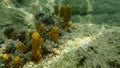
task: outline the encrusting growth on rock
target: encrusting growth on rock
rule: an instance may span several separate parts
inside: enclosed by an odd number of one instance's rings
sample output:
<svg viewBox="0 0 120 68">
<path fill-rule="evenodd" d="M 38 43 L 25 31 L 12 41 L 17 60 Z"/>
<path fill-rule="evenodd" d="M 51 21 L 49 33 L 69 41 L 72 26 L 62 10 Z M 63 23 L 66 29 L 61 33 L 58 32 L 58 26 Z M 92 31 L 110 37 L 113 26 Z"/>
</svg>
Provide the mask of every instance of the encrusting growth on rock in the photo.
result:
<svg viewBox="0 0 120 68">
<path fill-rule="evenodd" d="M 59 28 L 57 26 L 53 26 L 53 27 L 49 33 L 48 34 L 48 35 L 52 41 L 57 42 L 58 40 L 59 32 Z"/>
<path fill-rule="evenodd" d="M 41 47 L 43 43 L 43 39 L 38 32 L 34 32 L 32 35 L 32 54 L 33 58 L 35 61 L 39 61 L 39 59 L 40 59 L 42 55 L 41 51 Z"/>
</svg>

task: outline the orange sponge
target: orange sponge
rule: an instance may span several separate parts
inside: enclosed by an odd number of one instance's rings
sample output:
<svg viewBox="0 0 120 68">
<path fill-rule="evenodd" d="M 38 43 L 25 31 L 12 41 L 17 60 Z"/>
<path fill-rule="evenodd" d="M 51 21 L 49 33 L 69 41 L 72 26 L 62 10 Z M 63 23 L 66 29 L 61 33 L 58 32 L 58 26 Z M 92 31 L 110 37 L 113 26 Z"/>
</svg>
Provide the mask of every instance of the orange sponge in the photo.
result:
<svg viewBox="0 0 120 68">
<path fill-rule="evenodd" d="M 52 41 L 57 42 L 58 40 L 59 32 L 59 28 L 57 26 L 53 26 L 53 27 L 49 33 L 48 34 L 48 35 L 51 39 Z"/>
</svg>

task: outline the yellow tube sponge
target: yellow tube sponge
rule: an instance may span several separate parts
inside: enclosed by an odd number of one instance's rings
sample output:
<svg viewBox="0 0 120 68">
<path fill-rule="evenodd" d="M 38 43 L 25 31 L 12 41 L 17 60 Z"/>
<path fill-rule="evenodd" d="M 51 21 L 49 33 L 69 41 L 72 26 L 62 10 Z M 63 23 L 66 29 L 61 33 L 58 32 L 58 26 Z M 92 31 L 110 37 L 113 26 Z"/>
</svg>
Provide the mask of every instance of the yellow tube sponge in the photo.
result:
<svg viewBox="0 0 120 68">
<path fill-rule="evenodd" d="M 56 4 L 54 7 L 54 14 L 57 15 L 58 15 L 59 11 L 59 8 Z"/>
<path fill-rule="evenodd" d="M 41 23 L 43 24 L 40 24 L 39 28 L 38 26 L 38 31 L 39 33 L 43 33 L 44 32 L 46 27 L 45 24 Z"/>
<path fill-rule="evenodd" d="M 72 9 L 71 5 L 67 5 L 65 8 L 64 15 L 63 19 L 65 23 L 69 22 L 71 18 L 72 13 Z"/>
<path fill-rule="evenodd" d="M 57 42 L 58 40 L 59 32 L 59 28 L 57 26 L 53 26 L 53 27 L 49 33 L 48 34 L 48 35 L 51 39 L 52 41 Z"/>
<path fill-rule="evenodd" d="M 22 51 L 20 52 L 25 53 L 27 51 L 27 47 L 26 46 L 23 42 L 19 41 L 18 42 L 16 48 L 16 49 Z"/>
<path fill-rule="evenodd" d="M 32 35 L 32 54 L 35 61 L 40 61 L 38 59 L 42 58 L 41 57 L 41 49 L 38 47 L 41 47 L 43 43 L 43 39 L 38 32 L 34 32 Z"/>
<path fill-rule="evenodd" d="M 60 9 L 60 17 L 63 18 L 65 12 L 65 8 L 67 8 L 63 5 Z"/>
<path fill-rule="evenodd" d="M 29 39 L 33 38 L 32 37 L 32 34 L 35 32 L 30 29 L 28 32 L 29 34 Z"/>
<path fill-rule="evenodd" d="M 18 56 L 16 56 L 13 61 L 14 61 L 14 68 L 20 68 L 21 62 L 21 58 Z"/>
<path fill-rule="evenodd" d="M 71 20 L 72 10 L 72 9 L 71 5 L 67 5 L 65 6 L 63 5 L 60 9 L 60 16 L 63 20 L 64 22 L 64 26 L 65 30 L 68 30 L 71 25 L 72 24 L 70 20 Z"/>
</svg>

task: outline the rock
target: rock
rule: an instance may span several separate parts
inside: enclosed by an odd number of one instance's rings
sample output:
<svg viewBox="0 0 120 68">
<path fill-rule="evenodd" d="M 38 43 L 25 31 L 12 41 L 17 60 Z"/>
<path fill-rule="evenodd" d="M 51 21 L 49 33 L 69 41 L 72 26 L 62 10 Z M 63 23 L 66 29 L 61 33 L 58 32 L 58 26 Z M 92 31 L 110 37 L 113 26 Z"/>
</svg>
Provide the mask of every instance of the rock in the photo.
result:
<svg viewBox="0 0 120 68">
<path fill-rule="evenodd" d="M 33 63 L 28 63 L 27 62 L 25 66 L 22 67 L 27 68 L 31 68 L 29 67 L 36 68 L 57 68 L 55 67 L 64 68 L 76 68 L 74 67 L 83 68 L 101 68 L 99 67 L 107 68 L 114 67 L 114 65 L 119 68 L 120 64 L 119 65 L 120 59 L 119 61 L 120 53 L 119 41 L 120 39 L 120 22 L 120 0 L 72 0 L 0 0 L 0 35 L 0 47 L 2 43 L 3 44 L 6 39 L 3 34 L 4 29 L 8 27 L 13 27 L 16 29 L 23 29 L 27 31 L 27 29 L 32 29 L 34 32 L 35 28 L 36 19 L 34 18 L 35 14 L 39 13 L 39 12 L 43 11 L 48 14 L 52 14 L 54 10 L 53 7 L 56 5 L 60 6 L 68 4 L 72 5 L 72 18 L 73 26 L 71 29 L 71 33 L 64 33 L 64 37 L 60 38 L 59 44 L 58 45 L 50 42 L 51 41 L 47 41 L 44 46 L 45 46 L 47 50 L 55 53 L 55 55 L 51 54 L 49 54 L 53 56 L 45 56 L 49 58 L 42 59 L 44 60 L 40 63 L 41 64 L 36 65 Z M 0 67 L 4 65 L 0 62 Z M 46 50 L 45 52 L 43 53 L 47 52 Z M 0 60 L 1 62 L 1 57 Z"/>
</svg>

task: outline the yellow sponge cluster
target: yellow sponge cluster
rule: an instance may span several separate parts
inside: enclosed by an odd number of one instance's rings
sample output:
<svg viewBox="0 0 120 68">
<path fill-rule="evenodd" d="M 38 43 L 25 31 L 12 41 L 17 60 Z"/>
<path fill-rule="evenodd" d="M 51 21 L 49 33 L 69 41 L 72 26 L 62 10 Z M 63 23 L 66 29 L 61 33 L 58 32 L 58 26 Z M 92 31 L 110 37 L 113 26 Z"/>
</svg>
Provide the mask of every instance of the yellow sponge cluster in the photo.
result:
<svg viewBox="0 0 120 68">
<path fill-rule="evenodd" d="M 65 23 L 65 28 L 66 30 L 69 29 L 69 28 L 71 25 L 72 24 L 70 20 L 71 20 L 72 10 L 72 9 L 71 5 L 65 5 L 67 6 L 62 6 L 60 10 L 60 17 L 64 19 L 63 20 Z"/>
<path fill-rule="evenodd" d="M 65 7 L 64 14 L 63 18 L 64 22 L 69 22 L 71 18 L 71 7 L 72 6 L 68 5 L 66 6 Z"/>
</svg>

